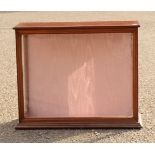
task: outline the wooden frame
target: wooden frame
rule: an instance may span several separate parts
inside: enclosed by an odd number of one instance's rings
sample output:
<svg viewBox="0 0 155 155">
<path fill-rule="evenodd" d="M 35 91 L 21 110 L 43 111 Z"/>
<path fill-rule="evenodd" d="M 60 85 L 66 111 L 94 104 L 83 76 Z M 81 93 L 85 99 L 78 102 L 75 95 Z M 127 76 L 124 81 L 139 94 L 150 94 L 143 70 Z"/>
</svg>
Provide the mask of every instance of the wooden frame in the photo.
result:
<svg viewBox="0 0 155 155">
<path fill-rule="evenodd" d="M 16 127 L 16 129 L 21 129 L 44 128 L 141 128 L 141 124 L 139 123 L 138 110 L 138 29 L 139 25 L 137 21 L 114 21 L 112 22 L 68 22 L 34 23 L 23 23 L 19 24 L 14 28 L 16 33 L 16 49 L 17 71 L 18 93 L 19 120 L 19 124 Z M 133 33 L 133 118 L 117 118 L 109 117 L 111 118 L 97 117 L 93 117 L 88 118 L 83 117 L 55 118 L 24 118 L 24 104 L 23 83 L 23 79 L 22 56 L 22 35 L 35 34 L 65 34 L 76 33 L 81 33 L 79 34 L 88 33 Z"/>
</svg>

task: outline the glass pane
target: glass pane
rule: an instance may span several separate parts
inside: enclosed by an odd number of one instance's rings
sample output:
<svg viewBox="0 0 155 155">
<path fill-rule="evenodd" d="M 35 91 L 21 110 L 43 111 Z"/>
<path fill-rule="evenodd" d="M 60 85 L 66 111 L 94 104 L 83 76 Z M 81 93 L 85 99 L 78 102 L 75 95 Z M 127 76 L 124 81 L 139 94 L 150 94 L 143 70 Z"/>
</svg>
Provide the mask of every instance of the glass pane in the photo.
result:
<svg viewBox="0 0 155 155">
<path fill-rule="evenodd" d="M 132 33 L 93 33 L 91 34 L 33 34 L 22 37 L 23 45 L 23 59 L 24 81 L 24 91 L 25 113 L 25 117 L 132 117 L 133 113 L 132 108 L 133 101 L 132 72 Z"/>
</svg>

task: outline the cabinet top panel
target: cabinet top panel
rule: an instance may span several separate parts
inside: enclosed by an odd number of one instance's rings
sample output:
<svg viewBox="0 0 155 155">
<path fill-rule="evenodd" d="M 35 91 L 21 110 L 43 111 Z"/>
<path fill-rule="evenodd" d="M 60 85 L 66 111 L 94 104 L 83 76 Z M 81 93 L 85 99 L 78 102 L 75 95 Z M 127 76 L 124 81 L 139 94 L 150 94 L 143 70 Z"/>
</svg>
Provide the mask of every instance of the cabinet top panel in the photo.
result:
<svg viewBox="0 0 155 155">
<path fill-rule="evenodd" d="M 20 23 L 13 28 L 16 29 L 45 29 L 62 28 L 109 28 L 126 27 L 138 27 L 140 26 L 138 22 L 139 21 L 88 21 L 86 22 L 30 22 Z"/>
</svg>

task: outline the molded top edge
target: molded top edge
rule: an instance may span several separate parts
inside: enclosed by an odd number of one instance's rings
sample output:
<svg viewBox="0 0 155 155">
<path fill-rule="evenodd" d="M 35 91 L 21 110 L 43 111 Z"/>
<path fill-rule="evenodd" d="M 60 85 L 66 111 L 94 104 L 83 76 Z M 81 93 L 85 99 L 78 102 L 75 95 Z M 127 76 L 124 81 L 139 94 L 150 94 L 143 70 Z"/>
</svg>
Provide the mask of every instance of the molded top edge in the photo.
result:
<svg viewBox="0 0 155 155">
<path fill-rule="evenodd" d="M 81 21 L 82 22 L 30 22 L 20 23 L 13 28 L 14 29 L 44 29 L 48 28 L 46 29 L 55 28 L 77 28 L 75 27 L 80 28 L 80 27 L 83 28 L 92 28 L 90 27 L 94 28 L 101 27 L 105 28 L 110 27 L 116 28 L 114 27 L 138 27 L 140 26 L 138 22 L 139 21 L 89 21 L 85 22 Z"/>
</svg>

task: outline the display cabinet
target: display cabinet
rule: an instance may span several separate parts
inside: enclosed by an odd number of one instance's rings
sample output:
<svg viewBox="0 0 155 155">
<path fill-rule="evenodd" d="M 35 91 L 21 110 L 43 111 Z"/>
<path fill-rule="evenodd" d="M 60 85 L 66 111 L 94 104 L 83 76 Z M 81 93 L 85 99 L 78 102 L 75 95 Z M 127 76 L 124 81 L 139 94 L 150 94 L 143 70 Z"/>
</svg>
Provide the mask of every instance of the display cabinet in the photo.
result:
<svg viewBox="0 0 155 155">
<path fill-rule="evenodd" d="M 19 123 L 15 129 L 47 128 L 140 128 L 138 112 L 138 29 L 139 25 L 137 21 L 107 21 L 99 22 L 63 22 L 35 23 L 21 23 L 14 27 L 16 36 L 16 47 L 17 69 L 19 119 Z"/>
</svg>

